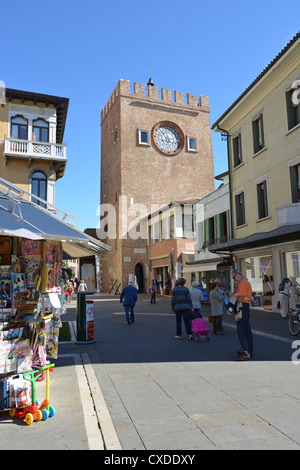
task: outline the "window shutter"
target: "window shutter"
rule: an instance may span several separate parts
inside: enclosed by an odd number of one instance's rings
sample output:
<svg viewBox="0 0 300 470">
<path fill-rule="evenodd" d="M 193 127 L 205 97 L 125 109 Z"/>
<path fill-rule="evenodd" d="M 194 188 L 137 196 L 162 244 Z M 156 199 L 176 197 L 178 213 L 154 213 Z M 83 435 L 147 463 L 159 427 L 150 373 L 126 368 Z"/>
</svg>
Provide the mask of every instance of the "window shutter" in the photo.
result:
<svg viewBox="0 0 300 470">
<path fill-rule="evenodd" d="M 258 152 L 259 149 L 258 144 L 259 140 L 258 129 L 257 121 L 252 121 L 253 140 L 253 148 L 254 154 Z"/>
<path fill-rule="evenodd" d="M 257 197 L 258 213 L 258 217 L 259 219 L 263 218 L 263 205 L 262 196 L 261 183 L 259 184 L 257 184 Z"/>
<path fill-rule="evenodd" d="M 217 243 L 221 241 L 220 236 L 220 215 L 218 214 L 214 216 L 214 229 L 215 239 L 216 240 L 212 241 Z"/>
<path fill-rule="evenodd" d="M 297 166 L 291 166 L 290 169 L 290 175 L 291 191 L 291 195 L 292 203 L 297 203 L 298 201 L 298 175 Z"/>
<path fill-rule="evenodd" d="M 263 193 L 264 201 L 264 217 L 267 217 L 269 215 L 268 210 L 268 203 L 267 186 L 267 182 L 266 179 L 263 183 L 263 187 L 264 189 Z"/>
<path fill-rule="evenodd" d="M 239 154 L 239 158 L 241 164 L 243 160 L 242 153 L 242 139 L 241 134 L 240 132 L 238 142 L 239 150 L 238 148 Z"/>
<path fill-rule="evenodd" d="M 263 114 L 261 114 L 260 117 L 259 125 L 260 127 L 260 142 L 261 148 L 264 148 L 265 147 L 264 136 L 264 127 L 263 118 Z"/>
<path fill-rule="evenodd" d="M 230 211 L 228 211 L 230 210 L 226 211 L 226 216 L 227 232 L 227 242 L 229 239 L 230 241 L 232 236 L 231 233 L 231 224 L 230 215 Z"/>
<path fill-rule="evenodd" d="M 237 138 L 235 138 L 232 140 L 233 146 L 233 155 L 234 165 L 233 165 L 234 167 L 238 166 L 238 157 L 237 159 L 238 151 L 238 145 Z"/>
<path fill-rule="evenodd" d="M 293 126 L 293 115 L 292 102 L 292 98 L 291 93 L 292 92 L 288 91 L 286 93 L 286 103 L 287 113 L 288 127 L 289 131 Z"/>
<path fill-rule="evenodd" d="M 204 222 L 204 248 L 206 248 L 209 244 L 209 237 L 210 233 L 209 226 L 209 219 L 205 219 Z"/>
</svg>

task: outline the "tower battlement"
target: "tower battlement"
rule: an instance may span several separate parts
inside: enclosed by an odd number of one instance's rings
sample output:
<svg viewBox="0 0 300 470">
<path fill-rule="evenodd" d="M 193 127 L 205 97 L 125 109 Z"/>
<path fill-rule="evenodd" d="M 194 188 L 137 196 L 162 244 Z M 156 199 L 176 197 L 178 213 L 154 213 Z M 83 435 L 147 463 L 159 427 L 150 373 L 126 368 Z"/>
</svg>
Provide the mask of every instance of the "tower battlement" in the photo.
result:
<svg viewBox="0 0 300 470">
<path fill-rule="evenodd" d="M 105 119 L 110 110 L 118 99 L 122 96 L 135 99 L 154 104 L 166 104 L 169 106 L 179 107 L 189 109 L 200 110 L 205 112 L 209 112 L 209 100 L 208 96 L 199 95 L 199 100 L 197 103 L 197 95 L 188 93 L 186 95 L 186 102 L 184 92 L 179 92 L 175 90 L 172 98 L 172 91 L 169 89 L 161 88 L 161 95 L 159 98 L 159 93 L 157 85 L 153 87 L 134 82 L 133 91 L 131 91 L 130 81 L 124 79 L 120 79 L 116 87 L 101 112 L 101 122 Z"/>
</svg>

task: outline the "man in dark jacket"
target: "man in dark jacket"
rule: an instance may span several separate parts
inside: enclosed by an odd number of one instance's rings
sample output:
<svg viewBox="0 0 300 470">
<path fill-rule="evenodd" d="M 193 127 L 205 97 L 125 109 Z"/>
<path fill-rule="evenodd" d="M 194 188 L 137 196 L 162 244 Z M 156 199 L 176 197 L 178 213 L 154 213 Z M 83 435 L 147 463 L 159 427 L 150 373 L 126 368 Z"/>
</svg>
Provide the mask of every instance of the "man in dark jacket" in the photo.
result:
<svg viewBox="0 0 300 470">
<path fill-rule="evenodd" d="M 127 323 L 128 325 L 132 324 L 135 320 L 134 311 L 134 307 L 137 300 L 137 289 L 134 287 L 132 282 L 130 281 L 128 286 L 124 287 L 121 293 L 120 298 L 120 303 L 122 303 L 124 297 L 123 307 L 124 306 Z M 130 310 L 130 314 L 129 316 L 129 312 Z"/>
<path fill-rule="evenodd" d="M 190 311 L 194 311 L 192 302 L 189 291 L 184 285 L 186 281 L 184 278 L 179 278 L 176 282 L 176 286 L 172 289 L 171 307 L 176 316 L 176 334 L 175 338 L 182 338 L 182 318 L 183 318 L 187 335 L 188 335 L 189 341 L 193 339 L 191 328 L 190 319 Z"/>
</svg>

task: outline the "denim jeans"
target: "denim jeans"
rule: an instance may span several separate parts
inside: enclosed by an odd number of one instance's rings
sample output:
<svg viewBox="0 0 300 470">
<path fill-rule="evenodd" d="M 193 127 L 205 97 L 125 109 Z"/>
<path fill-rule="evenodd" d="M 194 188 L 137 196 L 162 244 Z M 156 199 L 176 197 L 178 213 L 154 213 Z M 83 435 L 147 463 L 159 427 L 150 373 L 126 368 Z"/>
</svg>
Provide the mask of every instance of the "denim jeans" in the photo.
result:
<svg viewBox="0 0 300 470">
<path fill-rule="evenodd" d="M 175 310 L 176 320 L 176 335 L 178 336 L 182 336 L 182 318 L 183 318 L 187 335 L 191 335 L 192 334 L 190 320 L 190 310 Z"/>
<path fill-rule="evenodd" d="M 250 304 L 242 303 L 242 318 L 237 323 L 237 332 L 241 347 L 244 352 L 248 352 L 252 357 L 253 351 L 253 338 L 252 331 L 250 323 Z"/>
<path fill-rule="evenodd" d="M 134 306 L 128 305 L 124 305 L 125 313 L 127 322 L 134 321 L 135 317 L 134 319 Z M 129 316 L 129 312 L 130 310 L 130 314 Z"/>
</svg>

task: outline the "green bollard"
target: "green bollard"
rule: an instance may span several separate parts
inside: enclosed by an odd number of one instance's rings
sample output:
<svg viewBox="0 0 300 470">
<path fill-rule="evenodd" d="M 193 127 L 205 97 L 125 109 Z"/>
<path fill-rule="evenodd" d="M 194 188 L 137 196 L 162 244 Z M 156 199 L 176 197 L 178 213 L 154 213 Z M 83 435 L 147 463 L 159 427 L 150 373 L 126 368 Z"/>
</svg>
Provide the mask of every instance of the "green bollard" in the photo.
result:
<svg viewBox="0 0 300 470">
<path fill-rule="evenodd" d="M 77 291 L 77 337 L 76 344 L 87 344 L 95 342 L 94 335 L 94 302 L 86 300 L 86 295 L 90 295 L 96 293 L 93 291 Z"/>
</svg>

